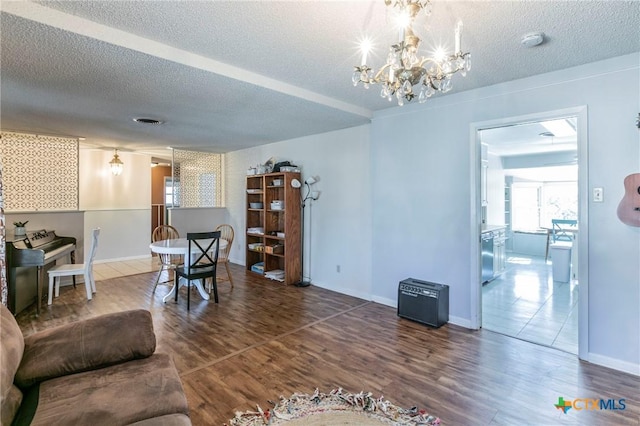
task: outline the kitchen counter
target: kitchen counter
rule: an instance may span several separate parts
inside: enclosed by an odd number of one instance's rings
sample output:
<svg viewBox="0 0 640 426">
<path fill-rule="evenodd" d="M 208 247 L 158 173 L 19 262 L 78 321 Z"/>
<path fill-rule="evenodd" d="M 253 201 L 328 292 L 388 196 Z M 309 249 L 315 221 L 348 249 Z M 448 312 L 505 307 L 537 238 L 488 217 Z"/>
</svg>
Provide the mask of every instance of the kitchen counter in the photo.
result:
<svg viewBox="0 0 640 426">
<path fill-rule="evenodd" d="M 506 229 L 506 225 L 483 225 L 481 231 L 483 233 L 500 230 L 502 230 Z"/>
<path fill-rule="evenodd" d="M 482 250 L 482 283 L 488 282 L 504 272 L 506 265 L 506 225 L 483 225 L 481 236 Z"/>
</svg>

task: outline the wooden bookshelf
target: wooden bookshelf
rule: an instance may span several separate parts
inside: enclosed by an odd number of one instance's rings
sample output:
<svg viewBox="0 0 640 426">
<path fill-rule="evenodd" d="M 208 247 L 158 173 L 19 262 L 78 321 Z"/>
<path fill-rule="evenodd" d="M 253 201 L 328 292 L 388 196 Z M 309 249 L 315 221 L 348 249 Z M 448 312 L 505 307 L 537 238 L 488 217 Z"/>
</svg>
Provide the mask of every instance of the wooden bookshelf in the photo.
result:
<svg viewBox="0 0 640 426">
<path fill-rule="evenodd" d="M 265 276 L 270 272 L 278 270 L 284 271 L 283 283 L 288 285 L 298 283 L 301 278 L 301 211 L 300 188 L 295 188 L 290 184 L 294 178 L 300 180 L 300 172 L 279 172 L 246 177 L 246 246 L 246 265 L 248 271 Z M 260 263 L 264 266 L 262 270 L 257 270 L 255 265 Z"/>
</svg>

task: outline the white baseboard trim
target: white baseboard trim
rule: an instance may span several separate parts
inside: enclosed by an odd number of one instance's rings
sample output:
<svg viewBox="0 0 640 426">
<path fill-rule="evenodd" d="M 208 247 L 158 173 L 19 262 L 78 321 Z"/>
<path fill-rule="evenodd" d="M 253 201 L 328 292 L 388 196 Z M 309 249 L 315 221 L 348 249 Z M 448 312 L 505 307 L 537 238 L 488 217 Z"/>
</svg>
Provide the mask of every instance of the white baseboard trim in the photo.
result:
<svg viewBox="0 0 640 426">
<path fill-rule="evenodd" d="M 640 376 L 640 364 L 624 361 L 602 355 L 592 353 L 588 353 L 588 357 L 585 361 L 602 366 L 616 370 L 628 373 L 636 376 Z"/>
<path fill-rule="evenodd" d="M 242 266 L 246 267 L 246 263 L 243 260 L 232 258 L 230 256 L 229 261 L 231 263 L 233 263 Z"/>
<path fill-rule="evenodd" d="M 398 309 L 397 308 L 397 301 L 392 299 L 385 298 L 377 296 L 372 296 L 371 299 L 374 302 L 391 307 Z"/>
<path fill-rule="evenodd" d="M 336 287 L 330 286 L 322 283 L 318 283 L 311 281 L 312 285 L 342 294 L 354 297 L 368 301 L 372 300 L 368 293 L 364 293 Z"/>
<path fill-rule="evenodd" d="M 118 258 L 104 259 L 98 260 L 94 260 L 94 264 L 98 264 L 116 262 L 120 261 L 137 260 L 148 259 L 152 257 L 151 253 L 146 255 L 134 256 Z"/>
<path fill-rule="evenodd" d="M 459 317 L 449 315 L 449 323 L 466 328 L 472 329 L 470 320 Z M 397 301 L 392 299 L 374 296 L 370 299 L 377 303 L 392 307 L 397 309 Z"/>
<path fill-rule="evenodd" d="M 473 329 L 471 325 L 471 321 L 467 319 L 455 316 L 450 315 L 449 318 L 449 323 L 465 328 L 469 329 Z"/>
</svg>

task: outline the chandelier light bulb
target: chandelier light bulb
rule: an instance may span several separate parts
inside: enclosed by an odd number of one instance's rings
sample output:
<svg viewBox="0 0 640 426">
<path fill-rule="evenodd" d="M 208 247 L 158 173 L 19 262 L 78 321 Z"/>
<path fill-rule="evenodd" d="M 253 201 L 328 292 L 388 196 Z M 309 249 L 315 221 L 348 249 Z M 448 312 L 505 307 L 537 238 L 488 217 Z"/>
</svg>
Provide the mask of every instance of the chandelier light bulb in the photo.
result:
<svg viewBox="0 0 640 426">
<path fill-rule="evenodd" d="M 445 49 L 442 47 L 437 47 L 433 53 L 433 58 L 437 63 L 441 63 L 445 61 L 447 56 Z"/>
<path fill-rule="evenodd" d="M 366 65 L 368 53 L 372 50 L 372 43 L 368 38 L 364 38 L 360 44 L 360 49 L 362 53 L 362 56 L 361 65 Z"/>
<path fill-rule="evenodd" d="M 408 10 L 404 9 L 401 12 L 396 15 L 396 24 L 399 30 L 401 31 L 405 30 L 410 27 L 412 22 L 412 18 Z"/>
</svg>

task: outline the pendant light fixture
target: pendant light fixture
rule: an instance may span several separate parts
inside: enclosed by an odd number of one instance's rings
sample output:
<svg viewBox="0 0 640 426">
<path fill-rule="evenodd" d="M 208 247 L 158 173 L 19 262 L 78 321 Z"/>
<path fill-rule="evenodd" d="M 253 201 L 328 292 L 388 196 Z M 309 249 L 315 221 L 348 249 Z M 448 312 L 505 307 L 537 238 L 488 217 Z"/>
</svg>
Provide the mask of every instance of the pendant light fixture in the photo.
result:
<svg viewBox="0 0 640 426">
<path fill-rule="evenodd" d="M 117 176 L 121 174 L 123 170 L 123 164 L 124 164 L 119 158 L 117 151 L 117 149 L 114 150 L 114 155 L 113 159 L 109 162 L 112 174 L 115 176 Z"/>
</svg>

